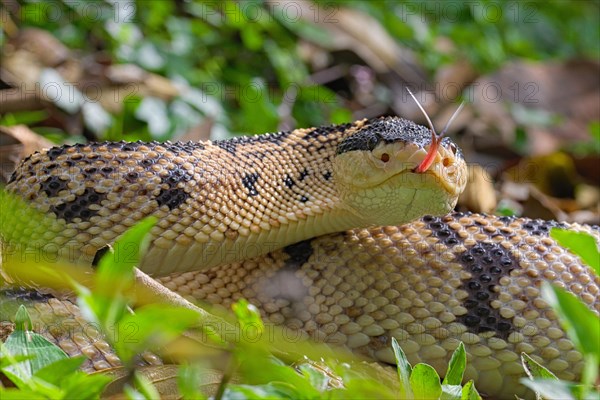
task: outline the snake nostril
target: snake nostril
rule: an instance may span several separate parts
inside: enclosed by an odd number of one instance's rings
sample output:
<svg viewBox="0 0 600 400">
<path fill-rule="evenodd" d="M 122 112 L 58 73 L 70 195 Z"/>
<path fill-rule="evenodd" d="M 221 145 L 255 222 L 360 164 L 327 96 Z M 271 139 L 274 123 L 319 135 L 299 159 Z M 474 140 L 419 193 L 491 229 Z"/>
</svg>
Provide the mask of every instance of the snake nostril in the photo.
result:
<svg viewBox="0 0 600 400">
<path fill-rule="evenodd" d="M 448 167 L 448 166 L 452 165 L 452 161 L 448 158 L 444 158 L 443 161 L 443 165 L 444 167 Z"/>
<path fill-rule="evenodd" d="M 383 153 L 380 157 L 381 161 L 386 162 L 388 162 L 390 159 L 390 155 L 387 153 Z"/>
</svg>

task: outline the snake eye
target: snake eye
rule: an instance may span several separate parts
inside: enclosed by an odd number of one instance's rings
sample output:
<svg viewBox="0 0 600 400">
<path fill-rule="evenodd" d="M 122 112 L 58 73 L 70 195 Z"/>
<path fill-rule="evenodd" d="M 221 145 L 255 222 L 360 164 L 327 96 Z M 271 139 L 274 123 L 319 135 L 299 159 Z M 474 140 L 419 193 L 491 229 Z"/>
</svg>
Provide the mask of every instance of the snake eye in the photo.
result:
<svg viewBox="0 0 600 400">
<path fill-rule="evenodd" d="M 383 153 L 380 158 L 382 162 L 388 162 L 390 159 L 390 157 L 388 153 Z"/>
<path fill-rule="evenodd" d="M 456 155 L 458 150 L 455 144 L 454 143 L 450 143 L 450 149 L 454 155 Z"/>
</svg>

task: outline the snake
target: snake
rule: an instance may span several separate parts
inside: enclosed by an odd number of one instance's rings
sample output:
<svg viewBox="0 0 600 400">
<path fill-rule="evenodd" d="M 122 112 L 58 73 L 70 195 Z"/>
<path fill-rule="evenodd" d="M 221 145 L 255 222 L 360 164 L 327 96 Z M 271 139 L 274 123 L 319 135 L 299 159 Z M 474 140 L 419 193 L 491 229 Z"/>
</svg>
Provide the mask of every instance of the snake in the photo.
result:
<svg viewBox="0 0 600 400">
<path fill-rule="evenodd" d="M 467 180 L 467 166 L 460 149 L 450 138 L 437 136 L 433 130 L 396 116 L 211 142 L 112 142 L 64 145 L 32 154 L 16 168 L 6 188 L 52 219 L 48 225 L 16 216 L 7 225 L 25 239 L 28 247 L 45 250 L 71 262 L 92 265 L 121 234 L 148 215 L 158 219 L 151 231 L 148 249 L 138 267 L 184 297 L 226 308 L 243 297 L 259 308 L 266 322 L 289 328 L 307 338 L 345 348 L 381 363 L 395 363 L 390 338 L 395 337 L 411 363 L 426 362 L 442 374 L 453 351 L 461 340 L 466 346 L 468 364 L 464 378 L 475 379 L 479 391 L 500 398 L 522 395 L 526 389 L 517 382 L 524 374 L 519 355 L 525 352 L 564 379 L 575 380 L 582 374 L 583 358 L 540 293 L 542 281 L 552 282 L 579 297 L 595 314 L 600 314 L 600 278 L 576 256 L 560 246 L 549 234 L 552 226 L 589 233 L 600 243 L 599 227 L 543 220 L 452 212 Z M 71 355 L 84 354 L 89 358 L 88 369 L 101 370 L 120 363 L 102 338 L 45 331 Z M 75 303 L 36 291 L 8 290 L 4 296 L 32 302 L 31 311 L 41 320 L 55 314 L 84 324 Z"/>
</svg>

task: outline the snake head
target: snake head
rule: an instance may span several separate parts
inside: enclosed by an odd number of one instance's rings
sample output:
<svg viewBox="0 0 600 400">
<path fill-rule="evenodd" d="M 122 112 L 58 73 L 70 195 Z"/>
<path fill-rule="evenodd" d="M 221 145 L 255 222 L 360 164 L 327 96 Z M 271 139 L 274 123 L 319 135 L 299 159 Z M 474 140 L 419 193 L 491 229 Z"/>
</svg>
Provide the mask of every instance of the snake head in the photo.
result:
<svg viewBox="0 0 600 400">
<path fill-rule="evenodd" d="M 343 205 L 354 214 L 360 216 L 362 224 L 387 225 L 406 223 L 427 214 L 446 214 L 453 209 L 460 194 L 464 189 L 466 182 L 466 165 L 459 147 L 449 138 L 439 138 L 431 134 L 430 130 L 405 119 L 392 117 L 363 121 L 339 143 L 334 161 L 334 174 Z"/>
</svg>

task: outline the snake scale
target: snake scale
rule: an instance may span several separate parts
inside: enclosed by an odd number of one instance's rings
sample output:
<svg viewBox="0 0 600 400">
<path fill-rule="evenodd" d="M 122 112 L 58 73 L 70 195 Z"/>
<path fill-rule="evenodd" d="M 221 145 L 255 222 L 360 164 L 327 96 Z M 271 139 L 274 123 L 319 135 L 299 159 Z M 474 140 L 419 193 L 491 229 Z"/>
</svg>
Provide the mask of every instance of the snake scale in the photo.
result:
<svg viewBox="0 0 600 400">
<path fill-rule="evenodd" d="M 480 391 L 502 398 L 525 391 L 516 381 L 524 374 L 518 356 L 524 351 L 565 379 L 578 379 L 583 365 L 582 356 L 566 336 L 554 313 L 540 297 L 541 281 L 557 283 L 584 301 L 596 313 L 600 313 L 600 279 L 583 263 L 548 237 L 553 225 L 590 233 L 600 242 L 598 227 L 519 218 L 451 213 L 466 182 L 466 164 L 459 149 L 449 138 L 437 138 L 429 129 L 399 118 L 381 118 L 345 124 L 205 143 L 99 143 L 57 147 L 31 155 L 15 171 L 7 187 L 55 220 L 52 226 L 39 226 L 35 221 L 15 220 L 14 230 L 27 233 L 30 247 L 56 252 L 61 258 L 89 265 L 120 234 L 148 214 L 160 219 L 151 232 L 151 245 L 139 268 L 156 277 L 167 287 L 189 298 L 225 307 L 242 297 L 258 306 L 267 322 L 285 326 L 304 336 L 347 348 L 383 363 L 394 363 L 390 337 L 396 337 L 411 362 L 427 362 L 443 373 L 457 342 L 464 341 L 468 355 L 466 378 L 475 378 Z M 119 363 L 103 340 L 56 331 L 46 331 L 70 354 L 82 353 L 91 358 L 87 368 L 102 369 Z M 35 300 L 31 309 L 42 320 L 53 313 L 83 323 L 73 303 L 37 292 L 7 291 L 4 296 Z"/>
</svg>

